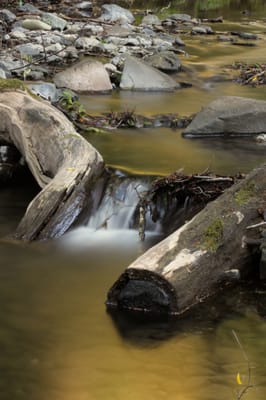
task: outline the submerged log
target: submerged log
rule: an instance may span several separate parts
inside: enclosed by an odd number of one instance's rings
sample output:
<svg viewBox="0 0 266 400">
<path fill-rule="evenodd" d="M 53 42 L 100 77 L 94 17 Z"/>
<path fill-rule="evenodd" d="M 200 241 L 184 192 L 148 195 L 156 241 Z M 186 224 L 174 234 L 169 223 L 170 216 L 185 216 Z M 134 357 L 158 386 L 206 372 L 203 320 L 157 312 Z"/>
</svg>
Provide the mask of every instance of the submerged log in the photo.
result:
<svg viewBox="0 0 266 400">
<path fill-rule="evenodd" d="M 31 202 L 14 235 L 16 239 L 30 240 L 54 238 L 63 234 L 76 220 L 88 203 L 93 203 L 93 189 L 98 178 L 102 176 L 104 164 L 101 156 L 91 145 L 76 132 L 71 122 L 59 111 L 48 103 L 25 92 L 19 90 L 0 93 L 0 143 L 14 144 L 24 158 L 29 168 L 37 182 L 42 189 L 36 197 Z"/>
<path fill-rule="evenodd" d="M 255 238 L 260 229 L 246 229 L 251 225 L 259 223 L 261 219 L 261 211 L 266 209 L 266 164 L 251 173 L 244 179 L 229 188 L 217 199 L 209 204 L 190 221 L 161 242 L 150 249 L 130 265 L 115 283 L 108 293 L 106 304 L 109 309 L 122 309 L 131 311 L 163 313 L 174 315 L 182 314 L 193 306 L 219 291 L 223 286 L 245 277 L 251 272 L 258 272 L 258 265 L 254 260 L 254 248 L 249 246 L 246 242 L 246 237 L 251 235 Z"/>
</svg>

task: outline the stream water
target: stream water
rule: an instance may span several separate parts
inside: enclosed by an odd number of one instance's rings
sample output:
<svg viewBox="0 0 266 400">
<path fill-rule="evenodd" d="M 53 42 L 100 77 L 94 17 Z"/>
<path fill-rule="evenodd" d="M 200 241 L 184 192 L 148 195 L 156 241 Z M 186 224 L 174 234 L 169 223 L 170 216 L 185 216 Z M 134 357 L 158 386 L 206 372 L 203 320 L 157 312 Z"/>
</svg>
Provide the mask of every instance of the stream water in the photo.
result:
<svg viewBox="0 0 266 400">
<path fill-rule="evenodd" d="M 135 187 L 128 186 L 119 192 L 116 212 L 110 198 L 106 199 L 98 213 L 88 226 L 81 227 L 52 243 L 38 243 L 24 247 L 4 241 L 0 242 L 0 399 L 7 400 L 136 400 L 212 400 L 237 399 L 236 390 L 244 387 L 237 384 L 236 377 L 239 372 L 244 385 L 248 379 L 248 364 L 231 331 L 236 331 L 250 362 L 252 387 L 242 398 L 264 400 L 266 391 L 266 287 L 247 286 L 228 291 L 186 318 L 178 321 L 137 321 L 122 315 L 111 316 L 106 313 L 104 303 L 107 291 L 128 264 L 159 239 L 158 228 L 153 228 L 143 245 L 139 242 L 137 232 L 129 227 L 134 205 L 137 199 Z M 186 70 L 179 79 L 192 82 L 194 87 L 170 93 L 114 93 L 109 96 L 88 96 L 80 99 L 92 113 L 135 108 L 140 114 L 176 113 L 187 115 L 198 111 L 211 100 L 223 94 L 265 99 L 265 89 L 237 85 L 229 77 L 232 73 L 226 67 L 236 60 L 251 61 L 265 61 L 265 23 L 266 13 L 264 1 L 223 1 L 223 14 L 229 19 L 216 28 L 220 30 L 234 29 L 257 32 L 261 37 L 256 47 L 239 47 L 217 42 L 212 38 L 184 37 L 190 56 L 181 58 Z M 186 140 L 181 138 L 181 131 L 159 128 L 151 129 L 110 131 L 103 134 L 90 134 L 87 138 L 102 154 L 108 164 L 127 171 L 144 175 L 158 174 L 164 175 L 183 167 L 186 173 L 200 172 L 209 167 L 214 173 L 231 174 L 248 171 L 265 161 L 265 148 L 250 139 L 220 140 Z M 37 188 L 30 182 L 12 187 L 1 188 L 0 203 L 0 232 L 2 236 L 13 230 Z M 251 8 L 251 18 L 240 13 L 240 9 Z M 179 10 L 194 14 L 195 9 L 185 9 L 183 5 Z M 220 15 L 221 10 L 213 10 L 209 15 Z M 233 26 L 229 18 L 239 21 Z M 98 229 L 107 223 L 109 229 Z"/>
</svg>

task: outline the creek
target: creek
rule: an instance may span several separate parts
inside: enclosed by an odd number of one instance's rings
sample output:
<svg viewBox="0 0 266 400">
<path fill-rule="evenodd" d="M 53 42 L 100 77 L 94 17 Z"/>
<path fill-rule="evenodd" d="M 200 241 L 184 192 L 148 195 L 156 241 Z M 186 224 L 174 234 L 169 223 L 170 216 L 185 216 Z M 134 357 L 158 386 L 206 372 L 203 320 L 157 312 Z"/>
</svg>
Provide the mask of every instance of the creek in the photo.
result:
<svg viewBox="0 0 266 400">
<path fill-rule="evenodd" d="M 236 381 L 238 371 L 243 382 L 247 382 L 247 363 L 233 337 L 232 330 L 236 331 L 252 365 L 251 375 L 253 387 L 243 398 L 248 399 L 264 400 L 266 389 L 265 370 L 266 348 L 266 287 L 245 286 L 232 289 L 180 321 L 145 321 L 131 319 L 121 315 L 110 316 L 106 313 L 104 303 L 107 291 L 128 264 L 160 238 L 160 227 L 151 227 L 144 244 L 139 242 L 137 232 L 130 224 L 138 196 L 134 187 L 145 184 L 141 182 L 118 190 L 115 212 L 111 197 L 106 199 L 95 218 L 86 226 L 80 227 L 54 242 L 21 246 L 4 241 L 0 241 L 0 344 L 1 348 L 0 367 L 0 398 L 4 400 L 123 400 L 163 400 L 212 400 L 237 399 L 236 390 L 240 388 Z M 221 95 L 234 95 L 265 99 L 265 87 L 240 86 L 232 81 L 232 71 L 226 67 L 237 60 L 248 62 L 265 61 L 265 27 L 266 9 L 263 1 L 238 1 L 236 7 L 224 0 L 222 9 L 207 11 L 180 6 L 180 10 L 195 15 L 204 11 L 205 16 L 224 15 L 228 20 L 214 28 L 225 31 L 231 28 L 258 33 L 261 37 L 256 47 L 240 47 L 216 42 L 213 37 L 184 37 L 189 57 L 180 57 L 186 71 L 180 74 L 180 80 L 193 82 L 193 86 L 173 93 L 151 93 L 117 92 L 104 96 L 82 96 L 81 101 L 91 113 L 132 109 L 146 116 L 163 113 L 174 113 L 189 115 L 198 111 L 210 101 Z M 265 146 L 256 144 L 252 139 L 183 139 L 180 130 L 142 128 L 138 130 L 116 130 L 98 134 L 88 134 L 87 138 L 102 154 L 108 165 L 138 175 L 166 175 L 182 167 L 186 173 L 202 172 L 207 168 L 218 174 L 232 174 L 249 171 L 265 161 Z M 14 229 L 37 189 L 30 179 L 13 187 L 1 188 L 0 207 L 0 232 L 2 237 Z M 252 12 L 250 19 L 239 11 L 249 7 Z"/>
</svg>

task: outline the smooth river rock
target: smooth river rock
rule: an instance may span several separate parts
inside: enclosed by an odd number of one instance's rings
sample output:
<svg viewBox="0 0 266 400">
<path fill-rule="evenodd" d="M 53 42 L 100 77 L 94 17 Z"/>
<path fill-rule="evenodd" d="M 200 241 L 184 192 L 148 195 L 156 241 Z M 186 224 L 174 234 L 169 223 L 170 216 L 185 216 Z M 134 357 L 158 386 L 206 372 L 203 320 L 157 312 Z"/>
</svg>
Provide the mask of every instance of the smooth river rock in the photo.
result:
<svg viewBox="0 0 266 400">
<path fill-rule="evenodd" d="M 136 58 L 131 56 L 126 56 L 125 62 L 121 80 L 120 84 L 120 88 L 126 90 L 151 91 L 171 91 L 179 87 L 178 83 L 173 79 L 164 73 L 148 65 L 144 62 Z"/>
<path fill-rule="evenodd" d="M 24 19 L 22 23 L 22 27 L 29 30 L 43 30 L 48 31 L 52 29 L 52 27 L 48 24 L 40 20 L 36 19 Z"/>
<path fill-rule="evenodd" d="M 189 137 L 212 136 L 246 136 L 262 134 L 266 132 L 266 101 L 232 96 L 224 96 L 218 98 L 202 109 L 196 116 L 185 130 L 182 136 Z"/>
<path fill-rule="evenodd" d="M 85 92 L 107 92 L 112 90 L 112 85 L 108 74 L 105 69 L 103 64 L 97 61 L 90 61 L 84 60 L 59 73 L 54 76 L 54 82 L 57 87 L 64 87 L 80 93 Z"/>
</svg>

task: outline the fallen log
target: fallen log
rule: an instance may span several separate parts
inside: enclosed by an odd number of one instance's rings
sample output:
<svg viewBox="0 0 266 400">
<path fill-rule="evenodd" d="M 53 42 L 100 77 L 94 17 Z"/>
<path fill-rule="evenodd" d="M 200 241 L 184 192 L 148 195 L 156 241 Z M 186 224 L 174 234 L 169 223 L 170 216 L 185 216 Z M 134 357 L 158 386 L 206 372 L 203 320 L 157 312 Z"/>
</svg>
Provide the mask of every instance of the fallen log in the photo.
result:
<svg viewBox="0 0 266 400">
<path fill-rule="evenodd" d="M 258 266 L 254 260 L 254 246 L 250 247 L 245 241 L 247 236 L 253 235 L 253 239 L 259 235 L 260 228 L 247 230 L 250 225 L 262 222 L 261 211 L 266 209 L 266 164 L 251 173 L 244 179 L 229 188 L 217 199 L 210 203 L 190 221 L 161 242 L 150 249 L 130 265 L 109 290 L 106 303 L 108 309 L 121 309 L 131 311 L 163 313 L 174 315 L 180 315 L 208 297 L 218 292 L 223 287 L 245 277 L 251 272 L 258 272 Z"/>
<path fill-rule="evenodd" d="M 0 143 L 11 144 L 15 145 L 24 158 L 29 168 L 37 182 L 42 189 L 29 205 L 26 212 L 13 236 L 16 239 L 29 240 L 54 238 L 60 236 L 74 223 L 85 207 L 94 202 L 93 190 L 97 182 L 104 172 L 104 164 L 101 155 L 84 139 L 76 132 L 71 122 L 59 111 L 48 103 L 22 90 L 14 90 L 0 93 Z"/>
</svg>

